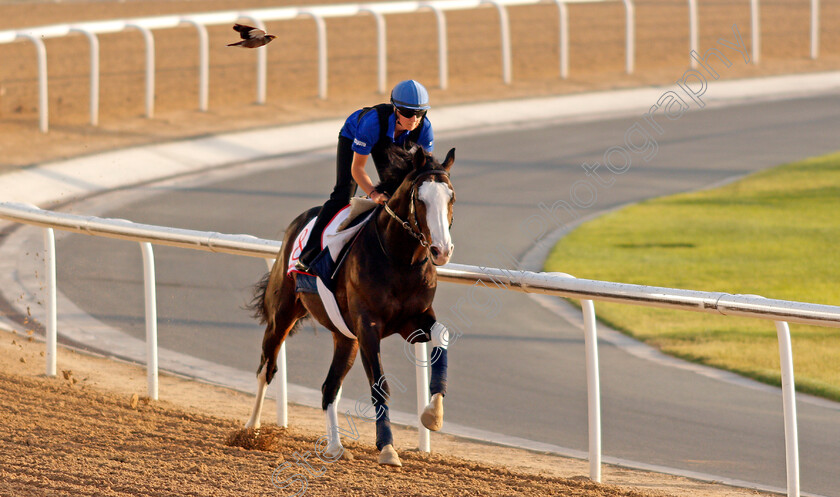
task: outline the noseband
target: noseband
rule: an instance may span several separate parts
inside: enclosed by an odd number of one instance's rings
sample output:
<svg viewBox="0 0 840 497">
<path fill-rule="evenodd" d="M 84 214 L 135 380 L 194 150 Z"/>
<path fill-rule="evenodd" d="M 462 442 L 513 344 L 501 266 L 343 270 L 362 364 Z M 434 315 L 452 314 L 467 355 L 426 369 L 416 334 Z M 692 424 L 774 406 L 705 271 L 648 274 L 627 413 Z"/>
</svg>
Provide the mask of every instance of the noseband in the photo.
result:
<svg viewBox="0 0 840 497">
<path fill-rule="evenodd" d="M 395 220 L 400 223 L 402 227 L 420 243 L 424 248 L 429 249 L 430 245 L 420 227 L 416 217 L 416 210 L 415 206 L 416 200 L 416 193 L 422 178 L 432 175 L 440 175 L 449 176 L 448 171 L 437 169 L 430 169 L 419 173 L 412 183 L 411 190 L 409 213 L 410 219 L 414 223 L 414 228 L 407 221 L 402 219 L 389 207 L 387 201 L 384 205 L 385 211 Z"/>
</svg>

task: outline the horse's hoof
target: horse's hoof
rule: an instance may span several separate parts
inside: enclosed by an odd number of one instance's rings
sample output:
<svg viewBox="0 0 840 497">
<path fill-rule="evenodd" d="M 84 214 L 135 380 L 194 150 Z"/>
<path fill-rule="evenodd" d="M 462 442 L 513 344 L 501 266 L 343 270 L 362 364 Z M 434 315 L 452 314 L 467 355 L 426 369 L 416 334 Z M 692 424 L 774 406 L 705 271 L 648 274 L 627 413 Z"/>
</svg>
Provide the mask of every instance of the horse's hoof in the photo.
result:
<svg viewBox="0 0 840 497">
<path fill-rule="evenodd" d="M 386 465 L 398 467 L 403 466 L 396 451 L 391 444 L 389 444 L 382 448 L 377 462 L 381 465 Z"/>
<path fill-rule="evenodd" d="M 335 446 L 329 446 L 325 449 L 324 454 L 332 461 L 336 461 L 342 458 L 346 452 L 342 445 L 338 444 Z"/>
<path fill-rule="evenodd" d="M 425 408 L 421 416 L 421 422 L 429 431 L 438 431 L 442 428 L 444 411 L 443 406 L 443 395 L 439 393 L 433 395 L 429 404 Z"/>
</svg>

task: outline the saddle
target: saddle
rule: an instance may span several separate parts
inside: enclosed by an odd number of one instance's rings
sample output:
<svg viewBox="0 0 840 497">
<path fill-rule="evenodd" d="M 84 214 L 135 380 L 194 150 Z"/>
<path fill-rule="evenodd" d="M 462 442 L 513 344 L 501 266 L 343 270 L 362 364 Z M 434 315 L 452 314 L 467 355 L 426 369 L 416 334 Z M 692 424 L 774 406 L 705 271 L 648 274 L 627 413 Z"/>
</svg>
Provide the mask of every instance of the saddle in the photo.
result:
<svg viewBox="0 0 840 497">
<path fill-rule="evenodd" d="M 322 251 L 311 263 L 322 282 L 331 292 L 335 292 L 335 283 L 334 278 L 341 266 L 353 242 L 363 226 L 371 217 L 372 211 L 377 205 L 373 200 L 361 197 L 353 197 L 349 204 L 337 213 L 324 230 L 321 242 Z M 316 219 L 312 219 L 304 228 L 295 241 L 296 249 L 291 252 L 287 273 L 298 272 L 296 291 L 310 293 L 318 293 L 314 276 L 297 271 L 294 267 L 302 247 L 305 245 Z"/>
<path fill-rule="evenodd" d="M 356 225 L 361 220 L 359 216 L 368 212 L 376 208 L 378 204 L 369 198 L 365 197 L 354 197 L 350 199 L 350 211 L 347 219 L 338 226 L 338 231 L 342 231 Z"/>
<path fill-rule="evenodd" d="M 287 274 L 297 273 L 295 292 L 318 294 L 331 321 L 341 333 L 352 339 L 356 339 L 342 318 L 335 296 L 336 285 L 335 278 L 345 258 L 365 223 L 370 220 L 377 204 L 369 199 L 353 198 L 350 204 L 341 210 L 324 230 L 321 243 L 322 251 L 313 261 L 311 265 L 319 276 L 317 277 L 295 270 L 295 264 L 308 239 L 316 219 L 312 219 L 301 231 L 296 240 L 288 262 Z"/>
</svg>

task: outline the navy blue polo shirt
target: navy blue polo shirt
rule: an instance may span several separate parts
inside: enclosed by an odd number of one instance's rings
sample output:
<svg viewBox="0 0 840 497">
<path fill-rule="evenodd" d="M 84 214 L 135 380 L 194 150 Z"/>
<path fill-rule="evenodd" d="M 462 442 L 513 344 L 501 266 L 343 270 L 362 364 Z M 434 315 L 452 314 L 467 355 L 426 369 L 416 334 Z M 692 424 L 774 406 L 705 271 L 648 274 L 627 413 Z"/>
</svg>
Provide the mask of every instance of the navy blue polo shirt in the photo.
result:
<svg viewBox="0 0 840 497">
<path fill-rule="evenodd" d="M 359 115 L 366 109 L 360 109 L 348 117 L 340 132 L 340 135 L 353 140 L 352 150 L 361 155 L 370 155 L 372 149 L 379 139 L 380 135 L 380 127 L 378 113 L 373 109 L 359 119 Z M 433 132 L 431 124 L 427 117 L 422 120 L 418 143 L 430 154 L 433 150 Z M 388 118 L 388 128 L 386 136 L 399 145 L 405 141 L 410 131 L 404 131 L 393 139 L 396 122 L 396 117 L 392 112 Z"/>
</svg>

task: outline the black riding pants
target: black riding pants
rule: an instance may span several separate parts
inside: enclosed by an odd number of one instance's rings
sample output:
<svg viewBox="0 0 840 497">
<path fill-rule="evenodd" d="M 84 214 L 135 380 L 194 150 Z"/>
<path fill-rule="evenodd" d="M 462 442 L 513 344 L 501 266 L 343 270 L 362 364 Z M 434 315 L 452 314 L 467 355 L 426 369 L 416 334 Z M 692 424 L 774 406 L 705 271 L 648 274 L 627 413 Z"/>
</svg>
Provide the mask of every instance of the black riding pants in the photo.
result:
<svg viewBox="0 0 840 497">
<path fill-rule="evenodd" d="M 336 171 L 336 183 L 330 197 L 323 205 L 307 242 L 301 254 L 300 259 L 307 264 L 311 263 L 314 258 L 321 250 L 320 242 L 323 231 L 329 222 L 341 209 L 347 205 L 357 189 L 357 185 L 352 176 L 351 169 L 354 153 L 352 149 L 352 140 L 343 136 L 339 135 L 337 148 Z"/>
</svg>

